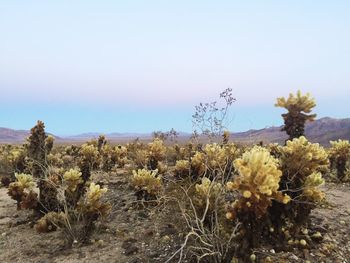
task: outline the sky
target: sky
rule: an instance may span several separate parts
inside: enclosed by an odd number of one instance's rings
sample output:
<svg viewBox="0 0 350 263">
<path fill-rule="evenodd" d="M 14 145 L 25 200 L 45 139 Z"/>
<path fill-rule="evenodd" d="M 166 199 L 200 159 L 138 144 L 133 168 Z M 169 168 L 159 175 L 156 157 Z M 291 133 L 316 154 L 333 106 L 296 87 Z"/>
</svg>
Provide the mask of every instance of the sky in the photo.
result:
<svg viewBox="0 0 350 263">
<path fill-rule="evenodd" d="M 302 0 L 240 0 L 180 0 L 174 1 L 158 0 L 98 1 L 80 0 L 40 1 L 0 0 L 0 127 L 19 129 L 30 129 L 38 119 L 45 121 L 47 130 L 57 135 L 69 135 L 87 132 L 146 132 L 175 129 L 181 131 L 192 131 L 192 116 L 195 104 L 219 100 L 219 92 L 231 87 L 237 100 L 230 109 L 228 129 L 232 131 L 241 131 L 283 124 L 280 114 L 284 111 L 273 106 L 277 98 L 299 90 L 311 93 L 318 103 L 314 111 L 320 117 L 326 116 L 340 118 L 350 117 L 350 1 Z"/>
</svg>

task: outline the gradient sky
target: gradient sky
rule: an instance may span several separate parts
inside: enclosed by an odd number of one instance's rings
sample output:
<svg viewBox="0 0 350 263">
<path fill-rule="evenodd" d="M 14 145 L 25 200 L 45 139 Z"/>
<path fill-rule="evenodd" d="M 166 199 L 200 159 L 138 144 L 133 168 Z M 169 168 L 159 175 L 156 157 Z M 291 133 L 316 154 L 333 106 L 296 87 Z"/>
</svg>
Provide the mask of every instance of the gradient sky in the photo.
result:
<svg viewBox="0 0 350 263">
<path fill-rule="evenodd" d="M 58 135 L 65 135 L 86 132 L 149 132 L 155 130 L 168 130 L 173 127 L 178 130 L 192 131 L 191 116 L 197 103 L 218 99 L 219 92 L 231 86 L 237 100 L 231 110 L 229 130 L 237 131 L 283 124 L 280 115 L 284 110 L 273 107 L 276 98 L 300 89 L 304 92 L 311 92 L 318 102 L 315 111 L 319 117 L 350 117 L 350 1 L 297 0 L 215 1 L 196 0 L 156 1 L 151 0 L 99 1 L 78 0 L 72 1 L 38 1 L 0 0 L 0 126 L 18 129 L 30 129 L 39 118 L 46 123 L 47 130 Z"/>
</svg>

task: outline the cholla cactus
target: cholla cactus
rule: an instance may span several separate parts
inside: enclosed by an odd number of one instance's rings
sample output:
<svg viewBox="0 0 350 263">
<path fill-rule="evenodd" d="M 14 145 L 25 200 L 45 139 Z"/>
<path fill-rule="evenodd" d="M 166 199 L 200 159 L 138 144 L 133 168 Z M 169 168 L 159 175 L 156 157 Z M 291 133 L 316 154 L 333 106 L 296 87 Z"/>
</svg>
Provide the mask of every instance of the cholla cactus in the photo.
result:
<svg viewBox="0 0 350 263">
<path fill-rule="evenodd" d="M 272 143 L 268 144 L 266 148 L 267 148 L 272 156 L 276 158 L 280 158 L 282 154 L 282 146 L 277 143 Z"/>
<path fill-rule="evenodd" d="M 199 177 L 203 175 L 206 172 L 205 157 L 204 153 L 196 151 L 191 160 L 191 172 L 194 177 Z"/>
<path fill-rule="evenodd" d="M 328 170 L 328 165 L 329 163 L 327 154 L 323 147 L 316 143 L 310 143 L 304 136 L 287 142 L 286 146 L 282 147 L 282 154 L 281 158 L 283 170 L 286 176 L 290 179 L 297 174 L 299 180 L 304 182 L 307 176 L 314 172 L 321 171 L 319 172 L 324 172 Z"/>
<path fill-rule="evenodd" d="M 35 225 L 35 229 L 40 233 L 45 233 L 58 230 L 56 229 L 63 226 L 64 226 L 65 223 L 67 219 L 65 214 L 63 212 L 57 213 L 59 212 L 50 212 L 46 214 L 41 218 L 39 219 Z"/>
<path fill-rule="evenodd" d="M 317 202 L 323 198 L 323 193 L 316 188 L 323 183 L 322 177 L 322 173 L 327 172 L 329 164 L 326 151 L 318 144 L 308 142 L 305 137 L 301 136 L 301 137 L 288 142 L 282 149 L 281 162 L 281 166 L 283 173 L 282 179 L 279 188 L 292 197 L 293 202 L 284 207 L 278 206 L 277 205 L 273 208 L 271 213 L 278 215 L 277 218 L 284 216 L 288 217 L 291 222 L 295 224 L 295 227 L 305 223 L 311 211 L 315 206 Z"/>
<path fill-rule="evenodd" d="M 296 95 L 290 93 L 289 97 L 286 99 L 282 97 L 277 99 L 276 107 L 282 107 L 288 110 L 288 113 L 282 115 L 285 125 L 282 130 L 286 132 L 289 136 L 289 139 L 297 138 L 304 135 L 305 122 L 314 120 L 317 114 L 306 114 L 311 112 L 312 108 L 316 107 L 315 99 L 311 98 L 309 93 L 303 96 L 299 90 Z"/>
<path fill-rule="evenodd" d="M 146 150 L 140 149 L 141 150 L 136 150 L 136 152 L 134 152 L 133 159 L 134 162 L 137 168 L 145 168 L 149 162 L 148 156 L 148 152 Z"/>
<path fill-rule="evenodd" d="M 250 150 L 244 153 L 242 157 L 234 161 L 234 165 L 238 173 L 233 182 L 227 182 L 227 189 L 230 191 L 238 190 L 240 194 L 240 198 L 228 206 L 228 210 L 226 214 L 227 219 L 233 220 L 236 219 L 242 223 L 241 230 L 241 250 L 245 253 L 250 249 L 259 245 L 262 236 L 266 234 L 271 226 L 268 210 L 274 201 L 282 204 L 286 204 L 290 202 L 290 197 L 279 190 L 279 184 L 282 174 L 278 167 L 278 160 L 270 155 L 268 150 L 259 146 L 255 146 Z"/>
<path fill-rule="evenodd" d="M 31 133 L 28 139 L 27 148 L 28 157 L 29 157 L 32 162 L 32 169 L 33 169 L 32 173 L 34 177 L 43 179 L 45 177 L 44 170 L 46 166 L 46 142 L 47 136 L 45 132 L 45 126 L 43 122 L 42 121 L 38 121 L 36 126 L 35 126 L 31 129 Z"/>
<path fill-rule="evenodd" d="M 224 148 L 219 145 L 215 143 L 211 144 L 207 144 L 204 149 L 204 153 L 206 154 L 206 162 L 207 166 L 211 171 L 216 170 L 224 170 L 228 159 L 226 153 L 225 148 Z"/>
<path fill-rule="evenodd" d="M 139 199 L 143 198 L 148 199 L 154 199 L 161 191 L 163 187 L 162 182 L 162 178 L 159 176 L 157 176 L 158 170 L 150 171 L 146 169 L 140 169 L 136 171 L 134 169 L 133 174 L 132 180 L 131 182 L 137 192 L 136 193 Z"/>
<path fill-rule="evenodd" d="M 115 147 L 114 150 L 115 155 L 117 163 L 120 167 L 123 167 L 125 159 L 126 161 L 127 159 L 128 153 L 128 149 L 124 146 L 118 145 L 120 146 Z"/>
<path fill-rule="evenodd" d="M 52 166 L 61 167 L 64 165 L 64 162 L 63 162 L 61 153 L 52 154 L 52 153 L 47 155 L 47 159 L 48 163 Z"/>
<path fill-rule="evenodd" d="M 40 204 L 37 208 L 37 213 L 42 213 L 45 211 L 56 211 L 59 207 L 59 203 L 57 199 L 57 188 L 53 186 L 45 171 L 49 170 L 48 169 L 47 156 L 53 145 L 53 141 L 51 137 L 49 140 L 45 132 L 45 127 L 44 122 L 38 121 L 36 126 L 31 129 L 31 133 L 28 139 L 27 148 L 28 157 L 32 167 L 32 173 L 34 177 L 39 179 L 38 183 L 39 191 L 39 204 Z"/>
<path fill-rule="evenodd" d="M 303 194 L 306 198 L 308 200 L 314 202 L 319 202 L 324 199 L 325 194 L 318 188 L 321 186 L 325 183 L 325 181 L 322 177 L 322 175 L 323 174 L 314 172 L 306 178 L 304 185 Z"/>
<path fill-rule="evenodd" d="M 233 219 L 243 213 L 253 213 L 256 218 L 262 218 L 267 212 L 267 208 L 272 204 L 272 199 L 285 204 L 290 201 L 290 197 L 279 191 L 279 184 L 282 174 L 282 173 L 278 168 L 278 160 L 271 156 L 269 152 L 264 148 L 256 146 L 249 151 L 244 153 L 242 157 L 234 161 L 234 165 L 239 174 L 233 182 L 226 183 L 228 190 L 240 190 L 242 197 L 237 202 L 233 203 L 227 214 L 227 218 Z"/>
<path fill-rule="evenodd" d="M 116 164 L 117 158 L 112 147 L 108 144 L 104 144 L 99 150 L 101 158 L 101 166 L 104 171 L 110 171 Z"/>
<path fill-rule="evenodd" d="M 224 131 L 222 137 L 222 141 L 223 145 L 224 145 L 228 144 L 230 136 L 230 132 L 228 131 Z"/>
<path fill-rule="evenodd" d="M 195 195 L 194 202 L 196 206 L 202 210 L 207 208 L 206 207 L 208 206 L 208 211 L 211 212 L 215 206 L 215 204 L 220 197 L 222 193 L 223 188 L 221 184 L 214 181 L 212 182 L 209 178 L 203 177 L 200 184 L 196 184 L 195 187 Z"/>
<path fill-rule="evenodd" d="M 337 175 L 340 180 L 344 180 L 346 173 L 346 168 L 347 162 L 350 162 L 350 144 L 348 140 L 340 140 L 336 141 L 331 141 L 330 143 L 332 147 L 330 148 L 329 153 L 329 158 L 331 162 L 331 167 L 335 167 L 337 171 Z"/>
<path fill-rule="evenodd" d="M 98 137 L 97 144 L 98 151 L 100 151 L 103 146 L 107 144 L 107 141 L 105 136 L 103 135 L 101 135 Z"/>
<path fill-rule="evenodd" d="M 83 183 L 82 177 L 82 173 L 79 170 L 75 169 L 70 169 L 70 170 L 65 172 L 63 176 L 63 180 L 66 185 L 66 190 L 68 190 L 70 192 L 75 192 L 78 186 L 79 185 Z"/>
<path fill-rule="evenodd" d="M 12 175 L 16 172 L 21 173 L 25 172 L 26 164 L 25 157 L 26 159 L 26 153 L 23 147 L 14 146 L 10 145 L 11 146 L 5 146 L 1 147 L 0 152 L 0 173 Z M 13 175 L 11 179 L 15 179 Z"/>
<path fill-rule="evenodd" d="M 156 169 L 159 161 L 163 161 L 165 159 L 166 153 L 166 148 L 164 145 L 162 140 L 158 138 L 156 138 L 152 142 L 148 144 L 148 152 L 149 166 L 152 170 Z"/>
<path fill-rule="evenodd" d="M 83 159 L 87 160 L 88 162 L 93 163 L 97 161 L 99 155 L 97 147 L 91 144 L 83 144 L 79 152 Z"/>
<path fill-rule="evenodd" d="M 45 140 L 45 149 L 47 156 L 50 153 L 53 147 L 54 141 L 54 137 L 52 135 L 48 135 L 46 139 Z"/>
<path fill-rule="evenodd" d="M 87 143 L 82 145 L 79 152 L 80 156 L 80 161 L 79 163 L 80 169 L 82 173 L 82 177 L 85 183 L 90 177 L 91 175 L 91 170 L 96 163 L 98 163 L 99 159 L 99 153 L 97 147 L 92 144 L 87 144 Z"/>
<path fill-rule="evenodd" d="M 8 188 L 8 193 L 12 198 L 13 199 L 17 201 L 17 209 L 18 209 L 25 208 L 23 209 L 29 208 L 27 209 L 35 208 L 37 205 L 37 195 L 33 190 L 36 184 L 35 183 L 32 176 L 28 174 L 15 174 L 16 180 L 15 182 L 11 183 L 10 184 Z"/>
<path fill-rule="evenodd" d="M 96 217 L 94 216 L 100 216 L 104 217 L 108 215 L 109 212 L 111 207 L 109 203 L 106 203 L 102 201 L 103 196 L 104 196 L 108 189 L 106 188 L 101 188 L 99 184 L 91 183 L 86 194 L 84 199 L 78 203 L 78 211 L 82 212 L 86 217 L 87 214 L 90 218 L 90 216 Z"/>
<path fill-rule="evenodd" d="M 191 165 L 189 161 L 187 160 L 177 160 L 175 166 L 175 175 L 181 178 L 188 176 L 190 173 L 190 169 Z"/>
</svg>

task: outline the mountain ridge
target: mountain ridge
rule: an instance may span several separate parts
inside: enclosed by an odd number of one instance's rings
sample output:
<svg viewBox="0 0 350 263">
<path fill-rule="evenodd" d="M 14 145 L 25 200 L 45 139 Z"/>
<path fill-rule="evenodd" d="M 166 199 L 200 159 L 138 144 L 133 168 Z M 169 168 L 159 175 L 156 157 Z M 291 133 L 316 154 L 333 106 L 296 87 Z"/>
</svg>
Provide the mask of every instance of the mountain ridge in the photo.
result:
<svg viewBox="0 0 350 263">
<path fill-rule="evenodd" d="M 305 135 L 311 142 L 317 142 L 324 145 L 329 145 L 329 140 L 345 139 L 350 140 L 350 118 L 335 119 L 337 118 L 324 117 L 311 122 L 306 123 L 305 130 Z M 257 143 L 261 141 L 268 143 L 273 142 L 282 143 L 289 137 L 281 130 L 283 126 L 273 126 L 261 129 L 252 129 L 242 132 L 235 132 L 231 133 L 231 140 L 243 143 Z M 29 130 L 16 130 L 8 128 L 4 128 L 0 127 L 0 143 L 23 143 L 29 135 Z M 145 139 L 152 139 L 152 133 L 118 132 L 104 134 L 108 140 L 131 140 L 136 138 Z M 96 138 L 103 133 L 91 132 L 76 135 L 66 136 L 54 136 L 58 142 L 81 142 Z M 179 138 L 188 139 L 192 134 L 184 132 L 180 132 Z"/>
</svg>

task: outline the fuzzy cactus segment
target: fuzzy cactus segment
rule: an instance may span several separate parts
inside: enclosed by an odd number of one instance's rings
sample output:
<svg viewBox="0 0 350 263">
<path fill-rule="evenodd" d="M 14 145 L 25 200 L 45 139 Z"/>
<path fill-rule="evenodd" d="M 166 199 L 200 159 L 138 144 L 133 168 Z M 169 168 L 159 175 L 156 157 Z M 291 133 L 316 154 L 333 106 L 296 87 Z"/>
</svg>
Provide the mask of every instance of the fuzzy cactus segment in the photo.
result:
<svg viewBox="0 0 350 263">
<path fill-rule="evenodd" d="M 222 185 L 219 183 L 210 180 L 209 178 L 203 177 L 200 184 L 196 184 L 195 187 L 195 203 L 197 206 L 202 208 L 208 205 L 210 211 L 213 207 L 215 203 L 217 198 L 219 197 L 222 192 Z"/>
<path fill-rule="evenodd" d="M 163 186 L 161 177 L 156 174 L 158 174 L 158 170 L 151 171 L 146 169 L 140 169 L 136 171 L 135 170 L 133 171 L 132 184 L 134 186 L 135 190 L 147 193 L 149 195 L 153 196 L 157 196 L 162 189 Z"/>
<path fill-rule="evenodd" d="M 76 190 L 79 184 L 83 183 L 82 177 L 82 173 L 79 170 L 75 169 L 71 169 L 63 174 L 63 179 L 66 185 L 68 191 L 73 192 Z"/>
<path fill-rule="evenodd" d="M 303 96 L 299 90 L 296 95 L 291 93 L 287 99 L 282 97 L 277 99 L 275 106 L 284 108 L 288 110 L 288 113 L 282 115 L 285 124 L 282 131 L 286 131 L 290 139 L 298 138 L 304 134 L 305 125 L 306 121 L 311 121 L 315 120 L 316 114 L 309 114 L 316 105 L 315 101 L 309 93 Z"/>
<path fill-rule="evenodd" d="M 231 219 L 235 218 L 237 213 L 244 212 L 253 212 L 256 217 L 262 217 L 273 200 L 286 204 L 290 201 L 290 197 L 279 191 L 279 184 L 282 174 L 282 173 L 278 168 L 278 160 L 270 155 L 268 150 L 259 146 L 256 146 L 249 151 L 244 153 L 242 157 L 234 161 L 234 167 L 238 170 L 238 175 L 233 182 L 227 182 L 227 189 L 231 191 L 237 190 L 241 193 L 242 197 L 231 205 L 227 217 Z"/>
</svg>

